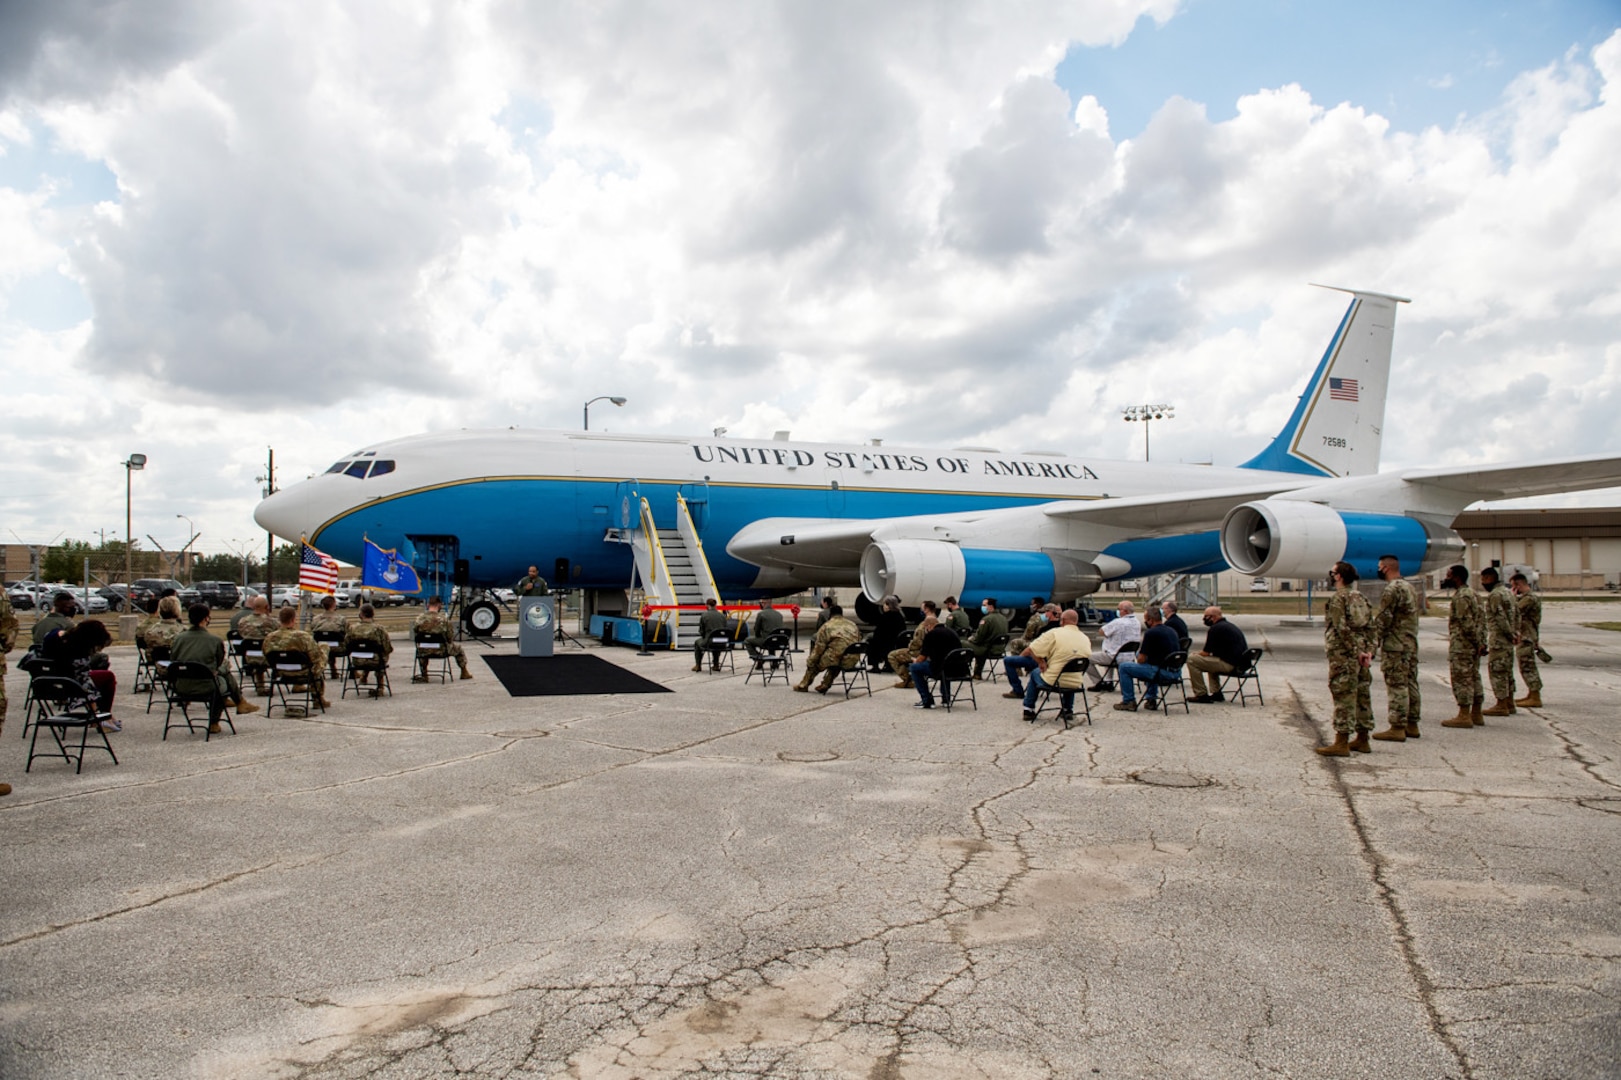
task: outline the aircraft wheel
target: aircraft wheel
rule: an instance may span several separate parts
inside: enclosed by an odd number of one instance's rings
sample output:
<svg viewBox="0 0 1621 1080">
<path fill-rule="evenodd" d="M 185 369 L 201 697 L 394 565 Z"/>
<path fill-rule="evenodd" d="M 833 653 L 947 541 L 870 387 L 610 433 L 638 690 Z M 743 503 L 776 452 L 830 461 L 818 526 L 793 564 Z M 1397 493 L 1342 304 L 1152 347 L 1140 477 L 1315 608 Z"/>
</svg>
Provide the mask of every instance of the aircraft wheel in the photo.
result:
<svg viewBox="0 0 1621 1080">
<path fill-rule="evenodd" d="M 463 617 L 464 626 L 467 632 L 475 636 L 482 637 L 492 635 L 499 625 L 501 620 L 500 612 L 496 605 L 487 600 L 480 600 L 466 607 Z"/>
</svg>

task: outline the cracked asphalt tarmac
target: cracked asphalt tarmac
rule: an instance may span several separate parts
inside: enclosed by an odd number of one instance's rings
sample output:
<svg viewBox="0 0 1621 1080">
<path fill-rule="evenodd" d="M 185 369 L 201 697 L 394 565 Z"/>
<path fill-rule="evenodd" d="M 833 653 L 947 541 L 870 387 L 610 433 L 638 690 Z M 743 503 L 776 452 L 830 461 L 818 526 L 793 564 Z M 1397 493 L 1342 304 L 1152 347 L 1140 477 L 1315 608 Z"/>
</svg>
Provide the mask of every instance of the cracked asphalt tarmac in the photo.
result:
<svg viewBox="0 0 1621 1080">
<path fill-rule="evenodd" d="M 980 707 L 920 712 L 883 677 L 873 698 L 807 695 L 689 671 L 690 655 L 597 652 L 675 690 L 673 695 L 510 698 L 474 654 L 474 681 L 397 687 L 394 700 L 344 700 L 323 718 L 244 717 L 234 738 L 171 733 L 121 692 L 120 766 L 92 756 L 81 775 L 47 759 L 23 775 L 22 678 L 13 670 L 0 773 L 17 791 L 0 802 L 0 1077 L 32 1077 L 987 1077 L 1613 1077 L 1621 1073 L 1621 773 L 1617 752 L 1618 636 L 1578 625 L 1608 617 L 1600 605 L 1547 604 L 1544 708 L 1452 731 L 1441 619 L 1422 622 L 1423 738 L 1338 760 L 1310 752 L 1331 730 L 1319 626 L 1267 617 L 1235 619 L 1260 646 L 1265 701 L 1124 715 L 1094 696 L 1092 726 L 1025 725 L 999 685 L 979 684 Z M 114 655 L 122 686 L 131 684 L 133 654 Z"/>
</svg>

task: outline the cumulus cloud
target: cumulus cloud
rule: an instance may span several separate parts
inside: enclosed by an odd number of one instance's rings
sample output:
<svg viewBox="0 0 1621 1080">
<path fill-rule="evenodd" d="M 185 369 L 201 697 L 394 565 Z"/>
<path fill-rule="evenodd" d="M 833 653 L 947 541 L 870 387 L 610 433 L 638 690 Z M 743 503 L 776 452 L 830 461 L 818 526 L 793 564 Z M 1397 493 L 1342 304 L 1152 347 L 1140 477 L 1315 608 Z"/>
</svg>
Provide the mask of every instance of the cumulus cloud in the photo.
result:
<svg viewBox="0 0 1621 1080">
<path fill-rule="evenodd" d="M 1108 458 L 1134 454 L 1141 435 L 1117 411 L 1126 402 L 1180 400 L 1177 418 L 1154 429 L 1155 459 L 1243 461 L 1282 423 L 1343 309 L 1344 296 L 1306 288 L 1313 280 L 1412 295 L 1401 312 L 1385 456 L 1391 465 L 1614 450 L 1621 198 L 1612 149 L 1621 142 L 1621 36 L 1513 80 L 1497 111 L 1448 130 L 1397 131 L 1367 105 L 1321 106 L 1303 86 L 1258 87 L 1221 123 L 1200 102 L 1170 97 L 1137 139 L 1115 141 L 1096 97 L 1071 101 L 1051 77 L 1067 46 L 1119 43 L 1140 20 L 1175 17 L 1168 0 L 933 5 L 828 3 L 385 5 L 363 0 L 308 10 L 225 3 L 95 3 L 21 4 L 0 49 L 0 150 L 45 131 L 54 145 L 112 170 L 118 198 L 71 214 L 51 205 L 49 185 L 0 187 L 0 290 L 57 267 L 82 284 L 95 316 L 81 327 L 49 334 L 13 310 L 0 320 L 0 373 L 27 392 L 51 453 L 0 433 L 0 453 L 51 480 L 38 498 L 0 490 L 8 515 L 106 525 L 55 491 L 75 487 L 116 503 L 123 454 L 144 447 L 154 460 L 145 488 L 221 508 L 211 536 L 245 535 L 266 445 L 275 444 L 294 479 L 361 443 L 435 427 L 574 425 L 584 398 L 623 393 L 631 404 L 592 417 L 595 428 L 769 436 L 1052 447 Z M 62 415 L 80 407 L 117 438 L 80 423 L 65 454 Z"/>
</svg>

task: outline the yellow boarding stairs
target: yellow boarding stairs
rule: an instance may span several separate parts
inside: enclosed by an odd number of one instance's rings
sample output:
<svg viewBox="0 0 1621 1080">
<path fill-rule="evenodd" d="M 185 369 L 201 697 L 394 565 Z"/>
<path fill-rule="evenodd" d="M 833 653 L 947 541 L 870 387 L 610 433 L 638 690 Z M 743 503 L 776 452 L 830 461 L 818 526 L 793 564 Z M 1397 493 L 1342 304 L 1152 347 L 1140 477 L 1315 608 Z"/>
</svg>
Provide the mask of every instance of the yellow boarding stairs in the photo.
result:
<svg viewBox="0 0 1621 1080">
<path fill-rule="evenodd" d="M 629 532 L 628 539 L 633 548 L 636 571 L 646 603 L 654 605 L 704 605 L 709 598 L 720 600 L 698 533 L 685 498 L 676 494 L 676 527 L 658 528 L 647 499 L 640 498 L 638 526 Z M 699 611 L 653 611 L 651 621 L 664 625 L 671 649 L 690 648 L 696 640 Z"/>
</svg>

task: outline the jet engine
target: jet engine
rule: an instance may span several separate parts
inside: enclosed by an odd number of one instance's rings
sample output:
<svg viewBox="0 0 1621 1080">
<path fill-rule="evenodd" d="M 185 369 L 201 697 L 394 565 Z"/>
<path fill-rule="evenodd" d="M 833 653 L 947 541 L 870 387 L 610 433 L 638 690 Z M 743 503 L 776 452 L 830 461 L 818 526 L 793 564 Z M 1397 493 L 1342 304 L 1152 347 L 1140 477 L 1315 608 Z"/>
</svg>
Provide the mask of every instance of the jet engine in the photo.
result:
<svg viewBox="0 0 1621 1080">
<path fill-rule="evenodd" d="M 876 602 L 889 595 L 898 596 L 903 606 L 916 606 L 927 598 L 939 602 L 949 595 L 973 598 L 984 596 L 1023 599 L 1037 595 L 1056 600 L 1072 599 L 1096 591 L 1104 577 L 1093 562 L 1057 552 L 963 548 L 945 541 L 897 539 L 873 542 L 863 551 L 859 577 L 866 596 Z"/>
<path fill-rule="evenodd" d="M 1458 560 L 1464 551 L 1462 539 L 1449 529 L 1408 516 L 1338 510 L 1312 502 L 1270 499 L 1238 506 L 1227 514 L 1220 533 L 1222 555 L 1233 569 L 1244 575 L 1319 579 L 1325 577 L 1330 566 L 1341 559 L 1352 564 L 1363 577 L 1373 577 L 1381 554 L 1397 555 L 1406 576 L 1430 571 Z"/>
</svg>

